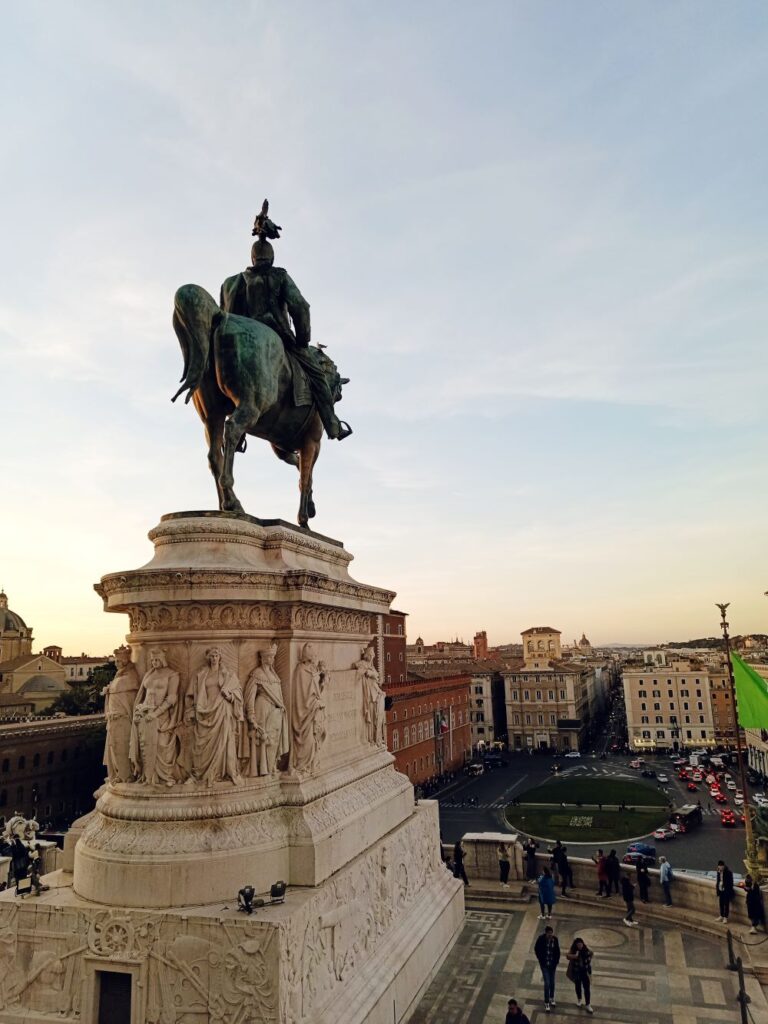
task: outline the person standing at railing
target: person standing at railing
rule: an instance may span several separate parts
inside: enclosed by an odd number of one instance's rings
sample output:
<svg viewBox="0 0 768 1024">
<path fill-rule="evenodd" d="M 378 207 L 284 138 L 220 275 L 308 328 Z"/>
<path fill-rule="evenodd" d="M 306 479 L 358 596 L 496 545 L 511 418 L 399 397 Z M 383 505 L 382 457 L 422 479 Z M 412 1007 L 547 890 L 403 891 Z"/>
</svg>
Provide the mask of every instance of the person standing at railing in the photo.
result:
<svg viewBox="0 0 768 1024">
<path fill-rule="evenodd" d="M 744 881 L 746 893 L 746 903 L 747 913 L 751 923 L 750 934 L 756 934 L 759 927 L 765 925 L 765 913 L 762 894 L 758 883 L 753 880 L 750 874 L 747 874 Z"/>
<path fill-rule="evenodd" d="M 661 856 L 659 861 L 660 865 L 660 881 L 664 895 L 664 906 L 668 907 L 672 907 L 671 890 L 671 885 L 674 877 L 672 868 L 665 856 Z"/>
<path fill-rule="evenodd" d="M 716 894 L 717 894 L 719 903 L 719 916 L 716 920 L 727 924 L 729 916 L 731 903 L 734 897 L 734 886 L 733 873 L 723 860 L 719 860 L 717 867 Z"/>
</svg>

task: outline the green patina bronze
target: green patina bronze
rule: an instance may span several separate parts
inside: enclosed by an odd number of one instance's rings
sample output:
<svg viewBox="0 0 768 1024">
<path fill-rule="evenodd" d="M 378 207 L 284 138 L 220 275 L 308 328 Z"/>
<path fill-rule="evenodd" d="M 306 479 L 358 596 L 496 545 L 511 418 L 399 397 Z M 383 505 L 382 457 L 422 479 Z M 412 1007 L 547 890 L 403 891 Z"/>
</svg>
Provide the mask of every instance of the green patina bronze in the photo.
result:
<svg viewBox="0 0 768 1024">
<path fill-rule="evenodd" d="M 341 398 L 342 385 L 348 382 L 320 346 L 310 346 L 310 307 L 285 269 L 273 266 L 274 252 L 268 239 L 278 239 L 281 228 L 270 220 L 266 199 L 252 231 L 258 238 L 252 248 L 252 267 L 223 281 L 219 306 L 206 290 L 196 285 L 183 285 L 175 294 L 173 324 L 184 355 L 183 381 L 173 400 L 186 391 L 185 403 L 191 398 L 204 424 L 208 446 L 209 466 L 216 482 L 220 511 L 244 512 L 234 492 L 233 464 L 235 452 L 245 450 L 247 434 L 269 440 L 278 458 L 299 468 L 301 496 L 298 521 L 304 528 L 315 514 L 312 492 L 312 470 L 319 453 L 323 427 L 330 438 L 341 440 L 352 433 L 350 426 L 337 418 L 333 407 Z"/>
</svg>

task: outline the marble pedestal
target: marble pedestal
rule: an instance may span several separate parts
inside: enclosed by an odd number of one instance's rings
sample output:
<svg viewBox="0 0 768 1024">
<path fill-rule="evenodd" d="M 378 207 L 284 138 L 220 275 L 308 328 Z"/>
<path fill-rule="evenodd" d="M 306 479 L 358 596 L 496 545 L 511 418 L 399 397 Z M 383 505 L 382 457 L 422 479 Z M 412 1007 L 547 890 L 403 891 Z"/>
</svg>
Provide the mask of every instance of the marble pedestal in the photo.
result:
<svg viewBox="0 0 768 1024">
<path fill-rule="evenodd" d="M 382 616 L 389 610 L 393 592 L 358 583 L 348 574 L 351 557 L 339 543 L 279 522 L 218 513 L 181 513 L 168 516 L 150 534 L 155 556 L 142 568 L 104 577 L 97 587 L 107 610 L 129 615 L 128 643 L 142 683 L 137 708 L 159 650 L 178 692 L 162 706 L 167 739 L 172 736 L 173 772 L 162 781 L 112 781 L 100 790 L 95 810 L 83 820 L 70 872 L 57 873 L 55 890 L 21 904 L 9 893 L 0 895 L 0 1022 L 56 1019 L 98 1024 L 100 999 L 112 998 L 110 984 L 130 994 L 131 1024 L 182 1024 L 325 1021 L 401 1021 L 458 934 L 463 917 L 463 889 L 441 864 L 436 804 L 414 806 L 412 786 L 395 768 L 381 732 L 371 726 L 370 687 L 366 690 L 364 652 L 372 646 L 382 663 Z M 271 648 L 291 747 L 269 775 L 246 770 L 247 720 L 221 731 L 222 743 L 237 732 L 238 767 L 235 776 L 204 780 L 199 767 L 201 725 L 187 716 L 191 696 L 209 684 L 210 650 L 218 650 L 233 708 L 240 710 L 254 671 Z M 248 884 L 264 895 L 278 879 L 288 883 L 287 902 L 246 916 L 235 911 L 237 891 Z M 307 719 L 309 691 L 314 709 Z"/>
</svg>

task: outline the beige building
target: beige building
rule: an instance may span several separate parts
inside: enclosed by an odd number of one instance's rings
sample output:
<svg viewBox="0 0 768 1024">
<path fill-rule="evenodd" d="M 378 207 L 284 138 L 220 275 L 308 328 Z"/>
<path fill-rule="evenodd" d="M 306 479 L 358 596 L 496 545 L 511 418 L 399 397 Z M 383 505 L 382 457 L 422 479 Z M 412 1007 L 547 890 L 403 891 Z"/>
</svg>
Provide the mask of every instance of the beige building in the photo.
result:
<svg viewBox="0 0 768 1024">
<path fill-rule="evenodd" d="M 537 749 L 554 748 L 562 751 L 579 750 L 584 742 L 603 689 L 596 684 L 594 668 L 586 663 L 562 660 L 561 632 L 547 625 L 528 629 L 522 633 L 523 657 L 515 668 L 504 672 L 508 742 L 511 749 Z"/>
<path fill-rule="evenodd" d="M 716 680 L 722 675 L 721 671 L 696 660 L 666 656 L 663 663 L 658 659 L 649 660 L 642 665 L 624 667 L 623 680 L 629 745 L 637 752 L 659 749 L 679 749 L 714 748 L 717 744 L 710 679 Z"/>
</svg>

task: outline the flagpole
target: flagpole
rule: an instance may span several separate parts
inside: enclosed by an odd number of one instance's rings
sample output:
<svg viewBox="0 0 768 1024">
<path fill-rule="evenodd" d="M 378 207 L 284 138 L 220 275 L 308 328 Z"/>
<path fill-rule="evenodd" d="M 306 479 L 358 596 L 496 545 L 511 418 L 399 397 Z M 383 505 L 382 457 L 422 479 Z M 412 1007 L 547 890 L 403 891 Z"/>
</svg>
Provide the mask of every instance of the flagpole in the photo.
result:
<svg viewBox="0 0 768 1024">
<path fill-rule="evenodd" d="M 736 739 L 737 759 L 741 784 L 741 789 L 744 799 L 744 811 L 746 838 L 746 853 L 745 866 L 755 880 L 759 880 L 759 870 L 753 830 L 752 811 L 749 803 L 741 735 L 741 730 L 739 721 L 734 673 L 731 659 L 730 640 L 728 630 L 729 624 L 726 619 L 726 613 L 729 603 L 715 603 L 721 613 L 721 625 L 723 636 L 727 668 L 729 677 L 732 707 L 734 712 Z"/>
</svg>

